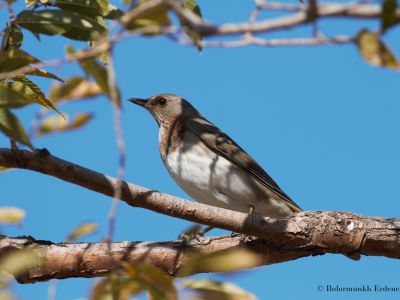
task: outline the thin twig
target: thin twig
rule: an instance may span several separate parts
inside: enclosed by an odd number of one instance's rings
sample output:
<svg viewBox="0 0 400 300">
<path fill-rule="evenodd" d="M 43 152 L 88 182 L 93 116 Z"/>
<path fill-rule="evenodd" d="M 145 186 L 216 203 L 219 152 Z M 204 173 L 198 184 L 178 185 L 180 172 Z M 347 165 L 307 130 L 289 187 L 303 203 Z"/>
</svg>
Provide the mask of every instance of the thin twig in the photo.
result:
<svg viewBox="0 0 400 300">
<path fill-rule="evenodd" d="M 51 279 L 48 285 L 48 291 L 47 300 L 56 300 L 57 285 L 57 281 L 53 279 L 52 281 Z"/>
<path fill-rule="evenodd" d="M 270 10 L 285 11 L 298 11 L 305 10 L 305 6 L 304 5 L 300 5 L 288 4 L 278 2 L 262 1 L 256 1 L 258 2 L 257 5 L 260 9 Z"/>
<path fill-rule="evenodd" d="M 354 43 L 356 37 L 344 36 L 339 36 L 331 38 L 324 37 L 306 38 L 275 39 L 266 39 L 258 38 L 250 36 L 246 36 L 240 40 L 224 41 L 202 41 L 200 45 L 204 48 L 230 48 L 243 47 L 253 45 L 264 47 L 275 47 L 298 46 L 305 46 L 328 45 L 338 45 L 349 44 Z M 193 42 L 185 37 L 179 38 L 170 34 L 168 37 L 174 40 L 178 43 L 187 46 L 193 46 Z"/>
<path fill-rule="evenodd" d="M 153 32 L 159 33 L 159 27 L 158 26 L 154 27 L 149 27 L 140 31 L 126 31 L 118 33 L 112 37 L 103 41 L 98 42 L 95 47 L 90 47 L 76 52 L 72 55 L 68 55 L 62 58 L 54 59 L 40 62 L 32 64 L 28 66 L 22 67 L 13 71 L 0 73 L 0 80 L 8 79 L 13 77 L 31 72 L 37 69 L 43 68 L 47 67 L 58 66 L 68 63 L 74 62 L 97 56 L 106 51 L 116 43 L 123 40 L 136 36 L 140 36 L 143 34 L 150 34 Z M 175 33 L 178 31 L 172 27 L 170 28 L 166 28 L 161 32 L 164 34 Z"/>
<path fill-rule="evenodd" d="M 123 136 L 121 120 L 121 105 L 116 85 L 115 74 L 112 54 L 110 50 L 108 57 L 107 71 L 108 75 L 108 87 L 109 87 L 112 106 L 114 124 L 114 128 L 116 137 L 116 141 L 118 152 L 118 180 L 116 185 L 110 210 L 108 214 L 108 233 L 106 237 L 106 241 L 110 244 L 113 239 L 113 236 L 115 228 L 115 222 L 117 211 L 119 205 L 119 201 L 117 200 L 121 198 L 122 188 L 122 183 L 125 177 L 126 169 L 126 159 L 125 144 Z"/>
<path fill-rule="evenodd" d="M 28 131 L 28 135 L 31 140 L 35 135 L 40 127 L 41 123 L 43 119 L 49 111 L 47 108 L 41 107 L 35 114 L 32 121 Z"/>
<path fill-rule="evenodd" d="M 6 1 L 8 9 L 9 17 L 10 25 L 12 25 L 15 20 L 15 16 L 14 11 L 12 7 L 12 2 L 10 1 Z"/>
<path fill-rule="evenodd" d="M 362 4 L 358 1 L 345 4 L 339 3 L 322 3 L 317 5 L 315 16 L 310 16 L 308 12 L 309 6 L 290 6 L 284 5 L 279 8 L 296 11 L 296 13 L 286 16 L 254 22 L 240 23 L 228 23 L 219 25 L 215 25 L 205 21 L 189 10 L 178 4 L 174 1 L 168 0 L 161 1 L 157 0 L 152 0 L 146 5 L 147 9 L 153 9 L 159 5 L 167 5 L 189 26 L 192 31 L 200 35 L 204 38 L 208 36 L 221 36 L 247 34 L 264 33 L 268 33 L 280 30 L 285 30 L 301 26 L 312 22 L 316 19 L 338 17 L 361 19 L 380 19 L 382 12 L 381 6 L 376 5 Z M 125 31 L 119 32 L 103 42 L 97 43 L 95 47 L 76 52 L 73 56 L 68 56 L 63 58 L 41 62 L 20 68 L 10 72 L 0 73 L 0 80 L 12 78 L 18 75 L 25 74 L 30 72 L 37 68 L 61 65 L 68 62 L 74 62 L 87 58 L 96 56 L 112 47 L 116 42 L 135 36 L 158 34 L 166 35 L 170 37 L 180 32 L 180 29 L 172 26 L 160 29 L 160 26 L 153 26 L 131 31 Z M 288 39 L 276 42 L 269 42 L 270 40 L 263 42 L 249 43 L 248 41 L 220 42 L 208 41 L 204 43 L 204 47 L 209 46 L 214 48 L 217 43 L 219 47 L 236 47 L 257 44 L 265 46 L 284 46 L 307 45 L 336 44 L 342 43 L 339 41 L 333 41 L 329 38 L 325 38 L 317 36 L 314 40 L 296 39 Z M 395 11 L 396 21 L 400 21 L 400 8 Z M 258 7 L 269 7 L 260 2 Z M 277 9 L 278 4 L 269 3 L 271 8 L 274 4 Z M 147 11 L 140 11 L 142 15 Z M 181 41 L 181 39 L 174 39 Z"/>
</svg>

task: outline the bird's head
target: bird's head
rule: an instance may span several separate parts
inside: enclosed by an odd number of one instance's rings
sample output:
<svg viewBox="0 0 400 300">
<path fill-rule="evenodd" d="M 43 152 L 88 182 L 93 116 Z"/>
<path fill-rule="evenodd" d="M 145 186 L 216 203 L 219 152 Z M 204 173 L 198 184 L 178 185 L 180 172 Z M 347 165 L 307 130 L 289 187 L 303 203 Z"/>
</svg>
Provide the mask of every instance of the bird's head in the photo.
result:
<svg viewBox="0 0 400 300">
<path fill-rule="evenodd" d="M 181 97 L 176 95 L 170 94 L 159 94 L 146 99 L 132 98 L 128 100 L 133 103 L 143 107 L 149 111 L 157 122 L 159 126 L 165 124 L 169 123 L 179 118 L 190 118 L 199 116 L 199 112 L 187 101 Z"/>
</svg>

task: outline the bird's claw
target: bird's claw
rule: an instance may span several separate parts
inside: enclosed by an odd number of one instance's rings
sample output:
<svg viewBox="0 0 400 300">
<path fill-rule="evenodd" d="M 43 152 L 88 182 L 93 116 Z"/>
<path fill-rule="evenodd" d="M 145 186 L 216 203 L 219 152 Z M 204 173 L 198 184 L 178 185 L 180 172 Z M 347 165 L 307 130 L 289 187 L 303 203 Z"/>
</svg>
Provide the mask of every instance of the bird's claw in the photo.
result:
<svg viewBox="0 0 400 300">
<path fill-rule="evenodd" d="M 193 234 L 187 234 L 183 233 L 179 235 L 178 240 L 180 240 L 184 242 L 190 242 L 195 241 L 199 242 L 201 238 L 205 237 L 204 236 L 204 233 L 200 232 L 197 232 Z"/>
<path fill-rule="evenodd" d="M 210 226 L 209 226 L 195 232 L 189 234 L 187 233 L 181 233 L 178 238 L 180 240 L 188 242 L 192 241 L 196 241 L 199 242 L 201 238 L 203 238 L 206 233 L 207 233 L 214 228 Z"/>
<path fill-rule="evenodd" d="M 250 242 L 254 240 L 255 238 L 255 237 L 248 235 L 240 233 L 234 232 L 232 232 L 231 235 L 231 237 L 240 237 L 240 241 L 244 243 Z"/>
</svg>

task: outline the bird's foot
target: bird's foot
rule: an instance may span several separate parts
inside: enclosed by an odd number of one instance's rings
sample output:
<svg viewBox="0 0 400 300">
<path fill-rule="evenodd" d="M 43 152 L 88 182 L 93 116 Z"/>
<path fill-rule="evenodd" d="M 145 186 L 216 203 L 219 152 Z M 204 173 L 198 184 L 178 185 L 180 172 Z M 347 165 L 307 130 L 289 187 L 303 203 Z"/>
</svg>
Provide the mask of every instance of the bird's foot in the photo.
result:
<svg viewBox="0 0 400 300">
<path fill-rule="evenodd" d="M 240 241 L 244 243 L 250 242 L 256 239 L 257 238 L 249 235 L 248 235 L 240 233 L 234 232 L 232 232 L 231 235 L 231 237 L 240 237 Z"/>
<path fill-rule="evenodd" d="M 210 226 L 207 227 L 202 229 L 195 232 L 187 233 L 186 232 L 179 235 L 178 239 L 184 241 L 188 242 L 193 241 L 200 241 L 201 238 L 208 232 L 214 228 Z"/>
</svg>

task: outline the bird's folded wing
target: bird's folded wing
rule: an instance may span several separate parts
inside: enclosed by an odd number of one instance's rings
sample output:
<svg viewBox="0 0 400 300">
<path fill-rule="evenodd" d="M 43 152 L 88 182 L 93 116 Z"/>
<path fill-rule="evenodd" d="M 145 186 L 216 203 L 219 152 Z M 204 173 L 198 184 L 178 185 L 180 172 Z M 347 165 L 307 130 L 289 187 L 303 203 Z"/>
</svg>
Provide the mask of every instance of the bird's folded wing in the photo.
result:
<svg viewBox="0 0 400 300">
<path fill-rule="evenodd" d="M 266 187 L 288 203 L 290 207 L 292 207 L 294 211 L 300 211 L 301 209 L 289 196 L 285 194 L 272 178 L 237 144 L 232 139 L 203 117 L 199 117 L 188 120 L 185 124 L 188 130 L 200 138 L 207 146 L 211 150 L 221 155 L 228 160 L 241 169 L 249 173 L 257 180 Z"/>
</svg>

